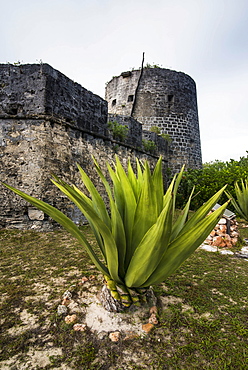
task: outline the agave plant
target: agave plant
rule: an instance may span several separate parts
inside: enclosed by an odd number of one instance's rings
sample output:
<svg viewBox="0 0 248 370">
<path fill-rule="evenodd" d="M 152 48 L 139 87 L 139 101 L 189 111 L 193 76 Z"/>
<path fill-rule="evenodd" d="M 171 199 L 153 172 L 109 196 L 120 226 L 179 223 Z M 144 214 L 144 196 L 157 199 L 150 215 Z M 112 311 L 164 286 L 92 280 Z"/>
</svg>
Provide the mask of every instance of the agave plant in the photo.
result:
<svg viewBox="0 0 248 370">
<path fill-rule="evenodd" d="M 233 205 L 237 213 L 241 217 L 247 221 L 248 221 L 248 179 L 243 180 L 242 178 L 241 181 L 241 189 L 240 187 L 238 183 L 239 182 L 235 182 L 234 187 L 236 195 L 237 200 L 234 199 L 229 192 L 225 192 L 228 197 L 231 198 L 231 202 Z"/>
<path fill-rule="evenodd" d="M 61 212 L 47 203 L 32 197 L 4 183 L 4 185 L 47 214 L 60 224 L 77 239 L 86 249 L 92 261 L 104 276 L 108 287 L 114 299 L 120 302 L 122 306 L 128 307 L 132 304 L 139 304 L 144 298 L 144 293 L 149 286 L 162 282 L 178 268 L 195 250 L 205 239 L 217 223 L 224 211 L 228 202 L 209 215 L 208 214 L 223 192 L 225 187 L 220 190 L 188 219 L 189 209 L 193 191 L 179 217 L 175 217 L 176 194 L 182 176 L 183 168 L 179 174 L 174 177 L 165 193 L 164 192 L 162 173 L 162 158 L 160 157 L 152 173 L 147 160 L 142 164 L 136 159 L 136 174 L 129 160 L 126 172 L 117 156 L 113 167 L 107 162 L 107 166 L 111 181 L 108 182 L 97 162 L 93 158 L 96 171 L 105 187 L 109 201 L 107 207 L 93 183 L 82 168 L 77 165 L 83 182 L 88 191 L 90 196 L 85 195 L 76 185 L 69 185 L 54 175 L 52 181 L 81 211 L 87 219 L 92 230 L 101 253 L 102 258 L 96 253 L 85 237 L 83 231 Z"/>
</svg>

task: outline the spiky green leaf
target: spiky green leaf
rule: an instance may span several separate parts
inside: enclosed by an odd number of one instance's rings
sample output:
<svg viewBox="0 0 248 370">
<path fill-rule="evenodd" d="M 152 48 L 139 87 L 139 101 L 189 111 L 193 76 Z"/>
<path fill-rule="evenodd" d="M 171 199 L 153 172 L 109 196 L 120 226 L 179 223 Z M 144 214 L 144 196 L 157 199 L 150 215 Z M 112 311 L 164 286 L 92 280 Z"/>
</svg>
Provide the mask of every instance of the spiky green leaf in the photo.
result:
<svg viewBox="0 0 248 370">
<path fill-rule="evenodd" d="M 160 261 L 161 257 L 166 250 L 169 244 L 172 222 L 172 215 L 171 211 L 173 199 L 171 196 L 171 199 L 164 208 L 157 220 L 157 221 L 147 232 L 135 250 L 126 273 L 125 283 L 129 287 L 139 287 L 143 285 L 147 280 L 156 268 Z"/>
<path fill-rule="evenodd" d="M 222 206 L 218 208 L 218 209 L 196 224 L 190 229 L 185 233 L 178 236 L 175 240 L 171 242 L 166 251 L 162 257 L 156 269 L 142 286 L 146 287 L 153 284 L 157 284 L 163 281 L 175 271 L 201 244 L 206 238 L 217 223 L 219 219 L 223 213 L 229 202 L 227 202 Z"/>
</svg>

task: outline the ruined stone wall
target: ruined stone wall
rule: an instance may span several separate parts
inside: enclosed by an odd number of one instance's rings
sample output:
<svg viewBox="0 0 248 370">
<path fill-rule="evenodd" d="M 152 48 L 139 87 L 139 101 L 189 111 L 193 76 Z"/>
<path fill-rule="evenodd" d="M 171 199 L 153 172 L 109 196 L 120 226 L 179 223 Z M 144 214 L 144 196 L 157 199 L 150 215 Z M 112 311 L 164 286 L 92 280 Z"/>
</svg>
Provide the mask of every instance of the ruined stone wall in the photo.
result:
<svg viewBox="0 0 248 370">
<path fill-rule="evenodd" d="M 105 97 L 108 102 L 108 109 L 110 113 L 117 114 L 132 114 L 133 117 L 143 124 L 143 129 L 150 130 L 152 126 L 157 126 L 161 132 L 170 136 L 171 140 L 169 150 L 168 165 L 174 173 L 179 170 L 183 164 L 190 168 L 200 168 L 202 164 L 200 136 L 199 128 L 197 102 L 196 88 L 195 83 L 192 78 L 183 73 L 160 68 L 145 68 L 140 79 L 141 70 L 137 70 L 115 77 L 107 84 Z"/>
<path fill-rule="evenodd" d="M 0 64 L 0 117 L 3 119 L 10 116 L 17 118 L 24 119 L 35 116 L 48 115 L 55 118 L 60 118 L 75 127 L 106 136 L 107 134 L 107 105 L 105 101 L 96 95 L 87 90 L 47 64 L 30 64 L 17 66 Z"/>
<path fill-rule="evenodd" d="M 150 162 L 155 163 L 157 158 L 142 153 L 119 143 L 118 150 L 110 139 L 99 138 L 61 123 L 43 119 L 21 121 L 13 119 L 7 119 L 1 127 L 4 131 L 5 146 L 1 148 L 0 168 L 1 180 L 55 206 L 65 213 L 75 221 L 79 222 L 83 221 L 78 211 L 56 187 L 50 181 L 52 172 L 67 181 L 82 186 L 76 164 L 79 163 L 91 178 L 102 194 L 104 190 L 93 167 L 92 154 L 105 171 L 107 161 L 113 162 L 116 152 L 124 164 L 129 157 L 135 162 L 135 157 L 148 158 Z M 0 227 L 12 227 L 25 228 L 34 226 L 38 228 L 50 228 L 55 224 L 43 214 L 36 211 L 22 199 L 3 187 L 1 187 L 0 202 Z"/>
<path fill-rule="evenodd" d="M 120 115 L 127 116 L 131 116 L 132 108 L 134 100 L 136 90 L 140 76 L 141 71 L 134 71 L 130 72 L 122 73 L 120 77 L 114 76 L 111 81 L 107 84 L 105 94 L 105 98 L 108 103 L 108 110 L 110 114 Z"/>
<path fill-rule="evenodd" d="M 127 163 L 129 157 L 135 163 L 135 158 L 146 159 L 154 166 L 160 153 L 148 154 L 138 146 L 141 140 L 139 135 L 141 126 L 134 120 L 130 120 L 129 127 L 132 132 L 123 143 L 114 139 L 108 129 L 107 102 L 82 87 L 48 65 L 26 65 L 20 66 L 0 65 L 0 180 L 5 182 L 60 209 L 76 222 L 83 222 L 80 212 L 50 181 L 52 172 L 67 181 L 82 187 L 76 164 L 79 163 L 91 178 L 103 196 L 106 196 L 103 186 L 95 172 L 92 159 L 93 154 L 105 173 L 106 167 L 106 160 L 112 162 L 117 153 L 123 164 Z M 52 220 L 4 187 L 0 185 L 0 227 L 17 228 L 51 229 L 56 225 Z M 164 158 L 164 166 L 166 169 L 166 152 L 163 152 Z"/>
</svg>

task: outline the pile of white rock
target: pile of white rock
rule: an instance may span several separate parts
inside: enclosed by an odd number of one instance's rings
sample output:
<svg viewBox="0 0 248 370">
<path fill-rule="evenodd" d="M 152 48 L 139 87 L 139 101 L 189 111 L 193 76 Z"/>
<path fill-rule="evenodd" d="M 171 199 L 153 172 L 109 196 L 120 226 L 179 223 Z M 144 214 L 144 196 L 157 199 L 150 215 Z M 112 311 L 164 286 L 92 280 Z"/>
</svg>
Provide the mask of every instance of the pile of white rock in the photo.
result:
<svg viewBox="0 0 248 370">
<path fill-rule="evenodd" d="M 233 247 L 237 243 L 239 236 L 238 228 L 238 224 L 235 218 L 234 218 L 230 220 L 223 216 L 207 238 L 205 242 L 211 246 L 215 246 L 221 248 L 229 248 Z"/>
</svg>

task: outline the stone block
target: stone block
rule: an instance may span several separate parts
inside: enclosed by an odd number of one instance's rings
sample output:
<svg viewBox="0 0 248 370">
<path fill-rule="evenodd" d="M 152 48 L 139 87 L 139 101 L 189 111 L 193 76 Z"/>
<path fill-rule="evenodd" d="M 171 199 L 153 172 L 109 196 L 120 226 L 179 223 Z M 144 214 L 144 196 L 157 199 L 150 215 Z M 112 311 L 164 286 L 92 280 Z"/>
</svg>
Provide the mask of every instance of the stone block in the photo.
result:
<svg viewBox="0 0 248 370">
<path fill-rule="evenodd" d="M 40 210 L 33 208 L 28 208 L 28 216 L 30 220 L 36 220 L 41 221 L 39 220 L 44 220 L 44 212 Z"/>
</svg>

